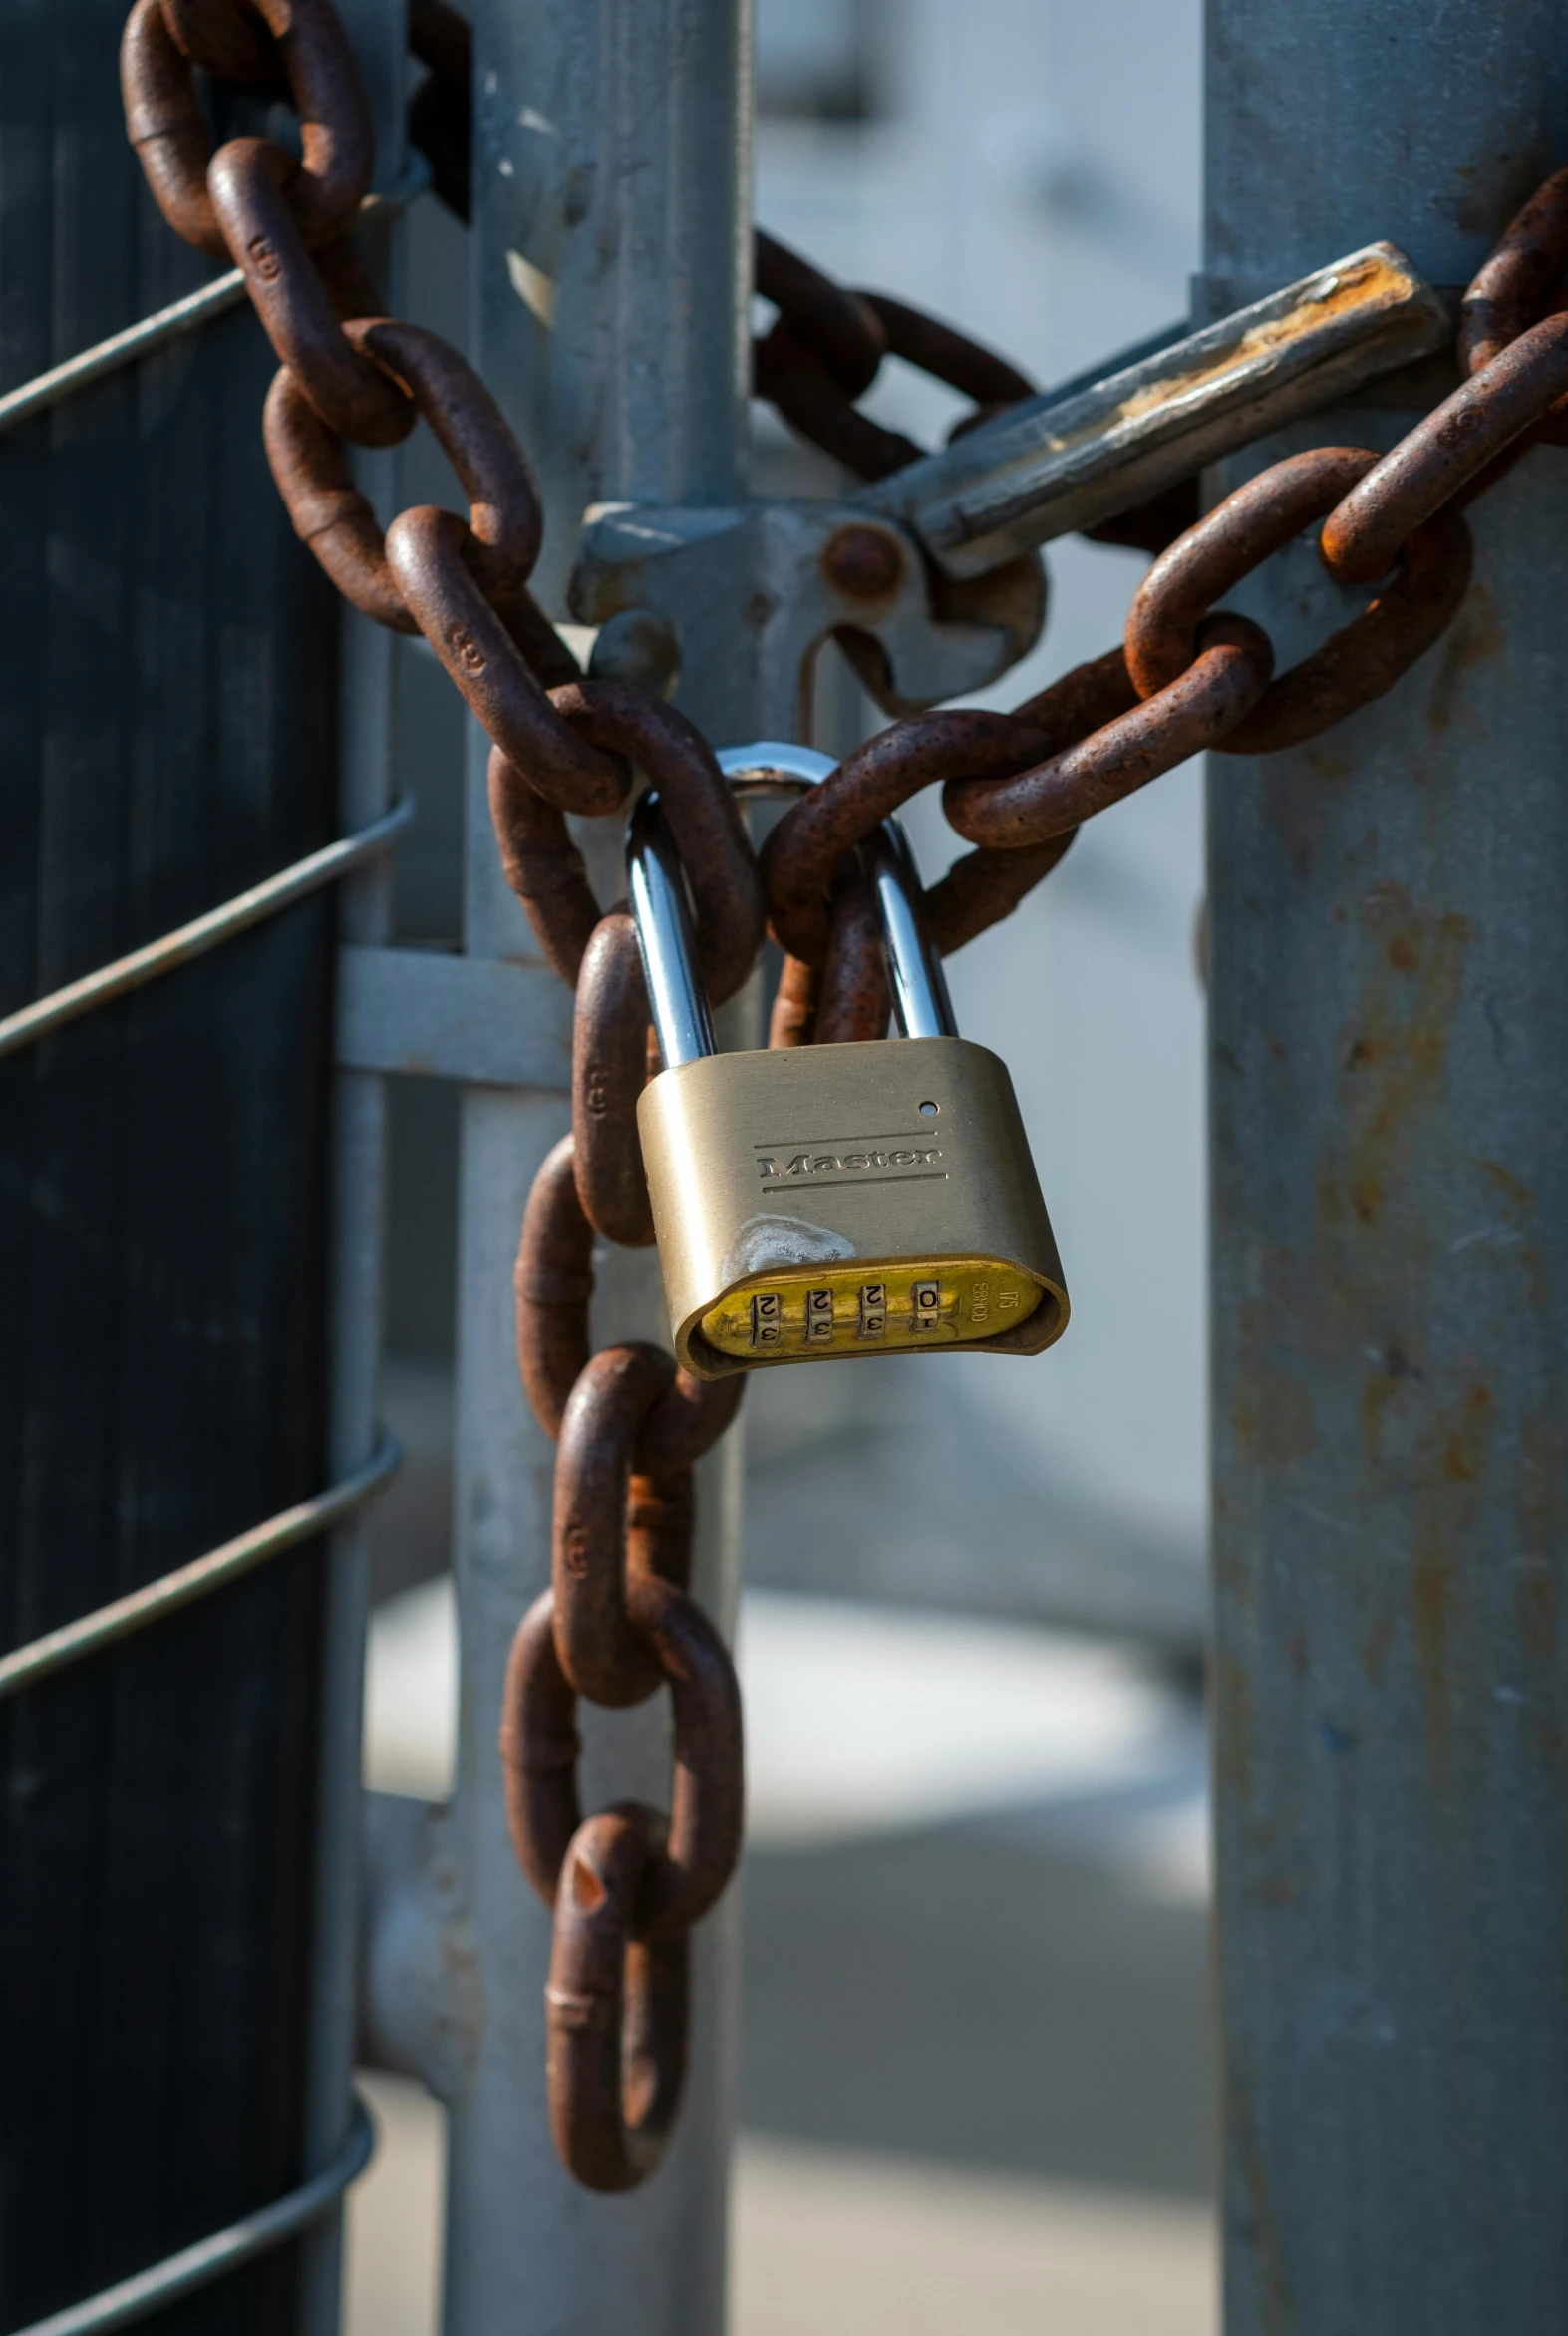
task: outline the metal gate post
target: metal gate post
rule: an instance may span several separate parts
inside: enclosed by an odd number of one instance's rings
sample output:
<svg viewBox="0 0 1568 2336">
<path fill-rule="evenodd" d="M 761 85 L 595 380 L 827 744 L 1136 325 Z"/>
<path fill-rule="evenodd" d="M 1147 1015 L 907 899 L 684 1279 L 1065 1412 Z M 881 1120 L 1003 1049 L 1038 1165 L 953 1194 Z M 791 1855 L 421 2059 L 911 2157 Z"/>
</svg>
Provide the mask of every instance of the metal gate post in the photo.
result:
<svg viewBox="0 0 1568 2336">
<path fill-rule="evenodd" d="M 1474 510 L 1477 581 L 1456 625 L 1387 699 L 1311 746 L 1261 762 L 1211 758 L 1216 1566 L 1216 1738 L 1228 2335 L 1538 2336 L 1561 2327 L 1568 2282 L 1568 1817 L 1563 1762 L 1568 1706 L 1561 1614 L 1568 1587 L 1568 809 L 1561 744 L 1568 726 L 1568 456 L 1543 448 Z M 1395 239 L 1434 282 L 1462 286 L 1518 203 L 1568 153 L 1568 20 L 1553 0 L 1209 0 L 1207 299 L 1212 313 L 1377 235 Z M 1345 607 L 1303 545 L 1236 597 L 1289 655 L 1306 619 L 1319 638 Z M 1388 444 L 1411 416 L 1394 402 L 1328 414 L 1226 469 L 1226 485 L 1301 444 Z"/>
<path fill-rule="evenodd" d="M 744 0 L 483 0 L 476 10 L 474 182 L 475 364 L 507 411 L 542 481 L 548 519 L 540 589 L 557 619 L 585 505 L 599 499 L 723 502 L 742 490 L 750 189 Z M 608 2199 L 579 2190 L 556 2162 L 545 2118 L 543 1997 L 550 1921 L 517 1870 L 506 1835 L 495 1745 L 503 1666 L 514 1625 L 548 1577 L 553 1451 L 526 1411 L 515 1366 L 510 1275 L 524 1200 L 538 1161 L 568 1123 L 563 1097 L 470 1088 L 464 1099 L 456 1526 L 464 1690 L 450 1869 L 466 1945 L 448 2086 L 451 2115 L 447 2336 L 713 2336 L 722 2326 L 735 1926 L 727 1904 L 696 1935 L 693 2056 L 679 2131 L 661 2169 L 640 2192 Z M 470 955 L 539 962 L 530 933 L 501 876 L 485 807 L 483 743 L 474 739 L 469 796 L 466 945 Z M 629 1791 L 663 1804 L 669 1785 L 662 1698 L 631 1715 L 587 1715 L 589 1803 Z M 733 1618 L 737 1568 L 737 1439 L 701 1470 L 697 1595 L 726 1628 Z M 652 1258 L 602 1256 L 594 1336 L 663 1335 Z M 723 744 L 748 711 L 726 692 L 723 671 L 683 673 L 679 702 Z M 555 1088 L 567 1086 L 569 1016 L 558 1013 Z M 595 869 L 606 900 L 625 886 L 609 852 Z"/>
</svg>

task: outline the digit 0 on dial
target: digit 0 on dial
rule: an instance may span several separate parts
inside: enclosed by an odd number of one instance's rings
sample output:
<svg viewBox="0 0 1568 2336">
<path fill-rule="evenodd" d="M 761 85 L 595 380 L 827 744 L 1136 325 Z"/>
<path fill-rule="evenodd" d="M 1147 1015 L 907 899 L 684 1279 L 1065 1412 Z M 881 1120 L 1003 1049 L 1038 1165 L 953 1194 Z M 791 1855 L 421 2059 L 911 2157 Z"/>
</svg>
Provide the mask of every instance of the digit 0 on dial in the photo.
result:
<svg viewBox="0 0 1568 2336">
<path fill-rule="evenodd" d="M 803 1349 L 841 1353 L 966 1345 L 1018 1328 L 1037 1311 L 1046 1294 L 1040 1283 L 984 1258 L 945 1259 L 937 1270 L 894 1263 L 867 1279 L 864 1267 L 831 1271 L 807 1268 L 734 1286 L 701 1317 L 700 1336 L 720 1353 L 747 1361 L 804 1359 Z"/>
</svg>

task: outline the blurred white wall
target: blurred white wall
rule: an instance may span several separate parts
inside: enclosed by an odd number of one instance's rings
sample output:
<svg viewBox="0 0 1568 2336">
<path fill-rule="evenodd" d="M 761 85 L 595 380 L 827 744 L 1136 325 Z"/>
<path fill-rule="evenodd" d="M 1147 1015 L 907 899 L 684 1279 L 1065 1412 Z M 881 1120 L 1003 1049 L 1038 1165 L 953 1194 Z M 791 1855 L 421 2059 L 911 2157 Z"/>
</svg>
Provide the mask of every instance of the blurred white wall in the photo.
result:
<svg viewBox="0 0 1568 2336">
<path fill-rule="evenodd" d="M 1201 0 L 1112 0 L 1096 10 L 1055 0 L 758 0 L 757 218 L 843 279 L 901 294 L 992 343 L 1044 384 L 1074 374 L 1185 313 L 1199 243 Z M 1206 1533 L 1206 1466 L 1203 1010 L 1191 942 L 1202 885 L 1201 781 L 1192 765 L 1094 823 L 1047 885 L 1011 920 L 955 960 L 951 974 L 962 1030 L 1005 1055 L 1017 1084 L 1066 1266 L 1075 1318 L 1061 1347 L 1034 1363 L 974 1356 L 901 1378 L 901 1401 L 964 1409 L 980 1438 L 1000 1427 L 1030 1480 L 1044 1491 L 1039 1531 L 1068 1516 L 1101 1540 L 1127 1539 L 1184 1568 L 1199 1566 Z M 1051 549 L 1053 608 L 1043 646 L 983 701 L 1007 706 L 1114 642 L 1144 560 L 1072 540 Z M 893 364 L 868 401 L 871 412 L 927 444 L 938 444 L 957 401 Z M 910 820 L 928 881 L 958 848 L 931 800 Z"/>
</svg>

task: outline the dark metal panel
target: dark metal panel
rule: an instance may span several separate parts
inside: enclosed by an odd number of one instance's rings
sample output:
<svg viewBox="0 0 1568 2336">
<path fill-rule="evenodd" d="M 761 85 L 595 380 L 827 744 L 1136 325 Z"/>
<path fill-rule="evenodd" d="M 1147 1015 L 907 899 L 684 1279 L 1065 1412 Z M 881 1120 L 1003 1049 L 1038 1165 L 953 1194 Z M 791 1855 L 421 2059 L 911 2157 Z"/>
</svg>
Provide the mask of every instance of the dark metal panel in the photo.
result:
<svg viewBox="0 0 1568 2336">
<path fill-rule="evenodd" d="M 1475 513 L 1476 583 L 1450 632 L 1387 699 L 1297 753 L 1210 760 L 1218 1865 L 1229 2336 L 1545 2336 L 1564 2327 L 1568 2293 L 1568 1681 L 1561 1617 L 1568 1588 L 1568 793 L 1565 789 L 1568 457 L 1540 449 Z M 1546 1 L 1420 9 L 1353 0 L 1213 0 L 1209 91 L 1211 265 L 1287 273 L 1372 220 L 1431 275 L 1466 278 L 1536 176 L 1567 158 L 1568 20 Z M 1348 603 L 1302 543 L 1231 599 L 1272 629 L 1284 658 L 1344 620 Z M 1388 444 L 1413 416 L 1342 409 L 1226 470 L 1226 483 L 1305 443 Z"/>
<path fill-rule="evenodd" d="M 19 1699 L 0 1716 L 0 2322 L 17 2325 L 147 2263 L 278 2194 L 298 2178 L 319 1604 L 316 1554 L 307 1549 Z M 0 1067 L 0 1631 L 12 1645 L 142 1583 L 321 1486 L 331 901 L 318 898 Z M 280 513 L 259 446 L 259 413 L 272 361 L 249 314 L 237 313 L 142 368 L 110 379 L 0 443 L 0 1012 L 135 946 L 316 846 L 332 834 L 336 629 L 332 596 Z M 144 194 L 119 114 L 120 0 L 9 0 L 0 15 L 0 382 L 9 387 L 204 279 L 207 265 L 172 239 Z M 169 2329 L 282 2330 L 293 2324 L 291 2264 L 279 2257 L 159 2315 Z"/>
</svg>

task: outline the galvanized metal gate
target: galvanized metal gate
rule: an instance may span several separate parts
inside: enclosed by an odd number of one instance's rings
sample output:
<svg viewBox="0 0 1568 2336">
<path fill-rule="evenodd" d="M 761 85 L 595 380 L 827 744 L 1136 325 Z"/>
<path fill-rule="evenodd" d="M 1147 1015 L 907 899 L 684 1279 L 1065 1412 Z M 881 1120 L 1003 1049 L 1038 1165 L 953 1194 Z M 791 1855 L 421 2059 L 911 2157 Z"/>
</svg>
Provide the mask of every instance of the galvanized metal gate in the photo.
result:
<svg viewBox="0 0 1568 2336">
<path fill-rule="evenodd" d="M 1218 769 L 1211 792 L 1217 1562 L 1215 1696 L 1228 2329 L 1544 2330 L 1559 2324 L 1568 2244 L 1568 2023 L 1558 1969 L 1568 1871 L 1559 1772 L 1568 1694 L 1555 1628 L 1563 1574 L 1560 1015 L 1556 935 L 1568 850 L 1554 760 L 1565 669 L 1555 620 L 1568 488 L 1537 462 L 1499 489 L 1480 519 L 1483 587 L 1415 678 L 1319 744 Z M 385 1075 L 419 1066 L 464 1086 L 457 1547 L 464 1682 L 458 1789 L 450 1807 L 373 1806 L 365 1896 L 355 1871 L 365 1561 L 355 1526 L 339 1526 L 327 1575 L 304 2158 L 303 2317 L 324 2332 L 337 2318 L 336 2190 L 360 2150 L 349 2111 L 360 1915 L 364 2028 L 379 2060 L 425 2077 L 452 2114 L 446 2328 L 691 2336 L 721 2329 L 737 1915 L 722 1909 L 698 1934 L 694 2052 L 682 2128 L 657 2178 L 627 2198 L 584 2194 L 555 2161 L 539 2077 L 550 1922 L 514 1865 L 492 1748 L 512 1627 L 548 1576 L 552 1450 L 518 1400 L 509 1269 L 532 1172 L 566 1124 L 569 1018 L 493 854 L 477 733 L 470 758 L 463 956 L 438 963 L 387 947 L 385 877 L 359 872 L 345 895 L 339 980 L 331 1476 L 349 1502 L 374 1480 Z M 823 620 L 799 595 L 857 588 L 817 558 L 844 513 L 758 512 L 744 502 L 749 279 L 748 42 L 741 0 L 481 0 L 475 16 L 474 358 L 540 470 L 548 517 L 542 590 L 560 619 L 573 572 L 579 613 L 650 533 L 649 603 L 680 643 L 679 703 L 720 745 L 802 727 L 801 657 Z M 1440 288 L 1464 284 L 1518 201 L 1568 149 L 1568 33 L 1544 0 L 1424 10 L 1410 0 L 1210 0 L 1208 317 L 1227 313 L 1378 237 L 1397 240 Z M 387 837 L 391 643 L 349 620 L 341 834 Z M 1227 459 L 1226 487 L 1294 447 L 1391 442 L 1452 384 L 1439 367 Z M 589 1728 L 588 1793 L 660 1795 L 668 1743 L 659 1705 Z M 403 23 L 381 0 L 343 7 L 375 96 L 383 184 L 400 167 Z M 736 1439 L 706 1461 L 698 1590 L 730 1622 L 740 1561 Z M 1306 551 L 1242 589 L 1285 653 L 1340 608 Z M 651 1265 L 618 1257 L 600 1279 L 602 1333 L 659 1335 Z M 937 653 L 915 610 L 889 626 L 893 655 Z M 366 458 L 366 487 L 390 510 L 396 456 Z M 856 507 L 908 519 L 908 485 Z M 364 849 L 312 864 L 310 881 L 346 875 Z M 80 1647 L 28 1652 L 38 1678 Z M 110 2324 L 102 2302 L 59 2328 Z"/>
</svg>

